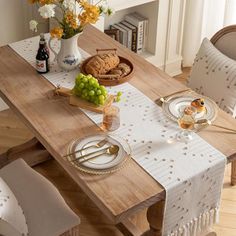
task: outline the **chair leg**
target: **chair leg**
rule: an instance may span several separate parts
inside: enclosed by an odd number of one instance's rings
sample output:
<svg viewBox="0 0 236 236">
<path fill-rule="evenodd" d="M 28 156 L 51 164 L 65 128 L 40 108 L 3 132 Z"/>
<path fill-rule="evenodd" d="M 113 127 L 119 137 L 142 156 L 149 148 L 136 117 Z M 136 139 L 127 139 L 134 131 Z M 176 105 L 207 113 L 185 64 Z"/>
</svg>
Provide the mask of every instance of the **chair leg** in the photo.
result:
<svg viewBox="0 0 236 236">
<path fill-rule="evenodd" d="M 234 160 L 231 164 L 231 184 L 232 186 L 236 185 L 236 160 Z"/>
<path fill-rule="evenodd" d="M 6 152 L 0 155 L 0 168 L 19 158 L 20 158 L 24 159 L 27 164 L 31 166 L 31 167 L 41 163 L 50 159 L 51 157 L 47 150 L 41 144 L 35 137 L 33 138 L 27 142 L 17 146 L 11 148 Z"/>
<path fill-rule="evenodd" d="M 76 226 L 71 229 L 60 235 L 58 236 L 79 236 L 79 226 L 80 225 Z"/>
</svg>

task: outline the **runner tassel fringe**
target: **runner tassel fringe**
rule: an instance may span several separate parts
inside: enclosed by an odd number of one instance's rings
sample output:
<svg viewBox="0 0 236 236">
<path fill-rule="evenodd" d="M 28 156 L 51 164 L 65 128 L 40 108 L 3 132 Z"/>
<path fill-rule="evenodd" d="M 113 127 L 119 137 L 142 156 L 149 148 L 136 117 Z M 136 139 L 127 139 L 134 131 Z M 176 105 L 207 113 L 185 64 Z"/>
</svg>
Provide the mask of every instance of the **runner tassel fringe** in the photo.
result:
<svg viewBox="0 0 236 236">
<path fill-rule="evenodd" d="M 219 208 L 214 208 L 200 215 L 199 217 L 192 220 L 188 223 L 186 225 L 182 226 L 176 231 L 173 233 L 168 234 L 168 236 L 198 236 L 202 233 L 208 229 L 214 224 L 219 222 Z"/>
</svg>

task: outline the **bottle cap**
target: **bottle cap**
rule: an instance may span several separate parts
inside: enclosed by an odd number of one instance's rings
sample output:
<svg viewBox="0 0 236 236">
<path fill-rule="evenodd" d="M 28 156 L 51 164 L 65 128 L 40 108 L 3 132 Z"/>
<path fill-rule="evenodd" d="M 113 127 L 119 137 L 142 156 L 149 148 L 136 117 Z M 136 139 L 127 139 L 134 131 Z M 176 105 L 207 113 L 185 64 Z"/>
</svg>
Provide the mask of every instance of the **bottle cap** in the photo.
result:
<svg viewBox="0 0 236 236">
<path fill-rule="evenodd" d="M 44 34 L 45 33 L 40 33 L 40 41 L 41 39 L 44 40 L 45 39 Z"/>
<path fill-rule="evenodd" d="M 41 33 L 40 36 L 40 42 L 44 43 L 45 42 L 45 38 L 43 33 Z"/>
</svg>

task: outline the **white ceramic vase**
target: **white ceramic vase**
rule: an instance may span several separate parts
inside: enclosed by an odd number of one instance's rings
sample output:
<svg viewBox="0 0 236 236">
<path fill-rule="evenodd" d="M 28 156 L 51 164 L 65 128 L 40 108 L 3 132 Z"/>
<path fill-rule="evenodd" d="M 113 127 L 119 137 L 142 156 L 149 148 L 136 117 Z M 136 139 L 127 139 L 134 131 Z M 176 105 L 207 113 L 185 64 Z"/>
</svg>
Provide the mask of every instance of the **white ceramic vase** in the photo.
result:
<svg viewBox="0 0 236 236">
<path fill-rule="evenodd" d="M 53 49 L 51 44 L 52 42 L 52 38 L 50 38 L 49 43 L 49 47 L 51 50 L 55 55 L 55 59 L 60 67 L 65 70 L 72 70 L 76 68 L 81 62 L 82 61 L 82 57 L 77 45 L 78 37 L 83 33 L 79 33 L 68 39 L 60 39 L 61 44 L 60 49 L 58 53 Z"/>
</svg>

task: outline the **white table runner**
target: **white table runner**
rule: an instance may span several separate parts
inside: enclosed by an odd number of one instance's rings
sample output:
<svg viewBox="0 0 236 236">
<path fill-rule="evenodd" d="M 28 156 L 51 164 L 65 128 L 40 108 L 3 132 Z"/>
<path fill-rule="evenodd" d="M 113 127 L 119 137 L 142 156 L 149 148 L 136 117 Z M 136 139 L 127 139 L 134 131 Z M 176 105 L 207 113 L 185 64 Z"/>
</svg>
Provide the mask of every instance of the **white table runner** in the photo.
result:
<svg viewBox="0 0 236 236">
<path fill-rule="evenodd" d="M 170 120 L 163 114 L 162 109 L 137 89 L 128 83 L 108 88 L 109 92 L 114 94 L 119 91 L 123 91 L 123 96 L 121 102 L 117 104 L 121 111 L 121 127 L 114 133 L 126 139 L 131 146 L 133 159 L 147 172 L 165 188 L 166 192 L 166 200 L 163 227 L 163 236 L 195 236 L 217 221 L 218 210 L 226 160 L 225 156 L 209 144 L 196 134 L 194 134 L 194 139 L 187 144 L 176 142 L 167 142 L 174 138 L 179 129 L 176 123 Z M 73 87 L 76 74 L 78 74 L 78 70 L 67 72 L 61 70 L 56 63 L 52 63 L 50 73 L 42 75 L 53 84 L 69 88 Z M 9 46 L 33 66 L 35 66 L 35 57 L 38 46 L 39 37 L 35 37 L 29 39 L 14 43 Z M 88 117 L 98 124 L 102 121 L 102 115 L 83 110 Z M 81 49 L 84 59 L 90 55 Z"/>
</svg>

